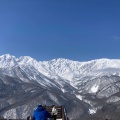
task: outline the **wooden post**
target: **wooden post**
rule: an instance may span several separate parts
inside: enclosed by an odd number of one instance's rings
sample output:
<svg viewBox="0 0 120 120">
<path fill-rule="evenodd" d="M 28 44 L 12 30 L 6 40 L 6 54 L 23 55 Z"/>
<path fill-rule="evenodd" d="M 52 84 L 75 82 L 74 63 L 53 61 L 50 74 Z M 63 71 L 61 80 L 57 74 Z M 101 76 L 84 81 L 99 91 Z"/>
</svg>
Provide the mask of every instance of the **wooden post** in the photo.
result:
<svg viewBox="0 0 120 120">
<path fill-rule="evenodd" d="M 64 109 L 64 108 L 61 104 L 62 114 L 62 120 L 65 120 Z"/>
</svg>

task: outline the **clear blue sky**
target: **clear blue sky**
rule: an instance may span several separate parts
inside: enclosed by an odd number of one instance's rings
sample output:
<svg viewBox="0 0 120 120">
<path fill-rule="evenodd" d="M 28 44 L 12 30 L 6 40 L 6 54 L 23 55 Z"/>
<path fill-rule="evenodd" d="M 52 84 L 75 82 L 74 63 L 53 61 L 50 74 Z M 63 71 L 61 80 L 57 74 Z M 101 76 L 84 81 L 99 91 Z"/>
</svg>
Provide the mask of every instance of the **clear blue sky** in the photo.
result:
<svg viewBox="0 0 120 120">
<path fill-rule="evenodd" d="M 40 61 L 53 59 L 58 58 L 64 58 L 79 61 L 86 61 L 94 59 L 105 58 L 116 59 L 120 59 L 120 0 L 0 0 L 0 55 L 6 54 L 8 53 L 17 57 L 24 56 L 30 56 Z"/>
</svg>

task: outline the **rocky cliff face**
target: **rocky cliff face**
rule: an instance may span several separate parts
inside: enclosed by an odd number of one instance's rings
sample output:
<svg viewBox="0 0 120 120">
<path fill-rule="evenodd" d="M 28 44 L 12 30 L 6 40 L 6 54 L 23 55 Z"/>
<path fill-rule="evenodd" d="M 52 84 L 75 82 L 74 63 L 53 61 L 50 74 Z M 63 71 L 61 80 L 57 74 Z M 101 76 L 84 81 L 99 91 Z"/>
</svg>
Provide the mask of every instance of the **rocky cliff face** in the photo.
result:
<svg viewBox="0 0 120 120">
<path fill-rule="evenodd" d="M 85 62 L 81 62 L 64 59 L 56 59 L 49 61 L 39 61 L 39 62 L 32 58 L 27 56 L 17 58 L 8 54 L 6 55 L 0 56 L 0 116 L 3 116 L 7 118 L 26 118 L 26 116 L 31 115 L 38 104 L 49 105 L 54 105 L 52 104 L 60 105 L 64 105 L 70 118 L 73 119 L 85 118 L 91 114 L 98 114 L 99 111 L 102 111 L 102 113 L 106 113 L 104 106 L 109 106 L 109 104 L 115 106 L 114 112 L 115 111 L 119 110 L 120 93 L 119 95 L 120 85 L 120 60 L 101 59 Z M 107 107 L 109 112 L 110 107 Z"/>
</svg>

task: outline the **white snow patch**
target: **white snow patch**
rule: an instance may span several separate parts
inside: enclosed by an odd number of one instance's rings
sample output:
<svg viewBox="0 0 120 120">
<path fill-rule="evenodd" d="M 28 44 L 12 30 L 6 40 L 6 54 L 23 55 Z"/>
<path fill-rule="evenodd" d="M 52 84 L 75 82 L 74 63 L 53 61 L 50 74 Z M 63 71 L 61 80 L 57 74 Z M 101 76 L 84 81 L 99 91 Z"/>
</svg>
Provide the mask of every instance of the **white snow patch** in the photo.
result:
<svg viewBox="0 0 120 120">
<path fill-rule="evenodd" d="M 110 102 L 116 102 L 120 101 L 120 97 L 116 96 L 114 96 L 107 100 L 108 104 Z"/>
<path fill-rule="evenodd" d="M 94 85 L 91 89 L 91 90 L 92 93 L 96 93 L 98 90 L 99 86 L 98 85 Z"/>
<path fill-rule="evenodd" d="M 17 118 L 16 109 L 10 109 L 12 110 L 8 110 L 6 113 L 5 111 L 4 118 L 7 119 Z"/>
<path fill-rule="evenodd" d="M 82 96 L 80 95 L 76 95 L 77 98 L 81 100 L 82 100 Z"/>
<path fill-rule="evenodd" d="M 67 91 L 63 88 L 61 89 L 64 94 L 65 92 Z"/>
<path fill-rule="evenodd" d="M 95 114 L 97 110 L 98 109 L 89 109 L 89 114 Z"/>
</svg>

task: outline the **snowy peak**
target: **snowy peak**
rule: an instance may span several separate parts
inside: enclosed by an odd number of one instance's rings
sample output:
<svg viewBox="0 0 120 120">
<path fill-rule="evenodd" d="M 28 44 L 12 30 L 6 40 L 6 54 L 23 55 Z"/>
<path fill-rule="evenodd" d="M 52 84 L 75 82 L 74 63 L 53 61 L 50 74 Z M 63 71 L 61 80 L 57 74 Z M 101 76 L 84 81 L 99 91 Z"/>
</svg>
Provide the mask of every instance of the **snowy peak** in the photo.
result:
<svg viewBox="0 0 120 120">
<path fill-rule="evenodd" d="M 64 58 L 55 59 L 48 61 L 37 61 L 34 59 L 28 56 L 24 56 L 17 58 L 14 57 L 16 56 L 12 56 L 8 54 L 0 56 L 0 67 L 2 68 L 6 67 L 7 68 L 15 66 L 20 66 L 21 68 L 26 66 L 27 69 L 27 67 L 32 68 L 38 70 L 38 72 L 42 73 L 42 74 L 47 76 L 48 77 L 53 78 L 57 78 L 58 76 L 64 79 L 69 80 L 77 80 L 87 75 L 93 75 L 95 76 L 99 74 L 107 72 L 108 73 L 114 72 L 116 73 L 120 73 L 120 60 L 118 59 L 101 59 L 93 60 L 85 62 L 71 61 L 73 60 L 63 59 Z M 28 67 L 30 66 L 32 66 L 32 67 Z"/>
<path fill-rule="evenodd" d="M 39 64 L 37 63 L 39 62 L 34 59 L 28 56 L 23 56 L 18 58 L 17 57 L 17 62 L 20 64 L 29 64 L 33 66 L 36 66 L 34 65 Z"/>
<path fill-rule="evenodd" d="M 90 68 L 93 69 L 97 69 L 112 68 L 120 68 L 120 60 L 118 59 L 101 59 L 93 60 L 85 62 L 72 61 L 72 60 L 62 58 L 50 60 L 51 61 L 37 61 L 29 56 L 22 56 L 18 58 L 16 58 L 16 57 L 9 54 L 5 54 L 5 55 L 0 56 L 0 62 L 1 62 L 5 61 L 3 62 L 8 63 L 12 61 L 13 62 L 18 62 L 22 64 L 22 63 L 24 64 L 28 63 L 26 64 L 30 64 L 34 66 L 35 65 L 40 63 L 41 64 L 45 65 L 47 68 L 47 66 L 52 67 L 57 67 L 61 68 L 66 67 L 74 70 L 74 68 L 78 68 L 79 69 L 83 67 L 86 69 Z"/>
<path fill-rule="evenodd" d="M 22 56 L 17 59 L 17 60 L 25 62 L 33 61 L 34 59 L 29 56 Z"/>
<path fill-rule="evenodd" d="M 6 67 L 11 67 L 17 65 L 17 62 L 15 56 L 11 56 L 10 54 L 7 54 L 0 56 L 0 67 L 3 67 L 1 68 Z"/>
<path fill-rule="evenodd" d="M 13 56 L 9 54 L 5 54 L 5 55 L 0 56 L 0 59 L 8 60 L 9 59 L 16 59 L 15 56 Z"/>
<path fill-rule="evenodd" d="M 109 68 L 111 67 L 112 68 L 120 68 L 120 60 L 116 59 L 100 59 L 96 60 L 90 61 L 93 62 L 95 67 L 99 69 L 110 67 Z"/>
<path fill-rule="evenodd" d="M 68 80 L 79 79 L 82 77 L 86 76 L 86 75 L 90 76 L 88 75 L 93 75 L 95 76 L 99 74 L 102 74 L 106 72 L 107 73 L 120 72 L 120 60 L 111 59 L 113 60 L 107 59 L 102 59 L 94 60 L 86 62 L 82 62 L 74 61 L 66 59 L 54 59 L 54 60 L 43 62 L 44 65 L 47 70 L 47 71 L 51 72 L 51 71 L 55 73 L 61 77 Z"/>
</svg>

